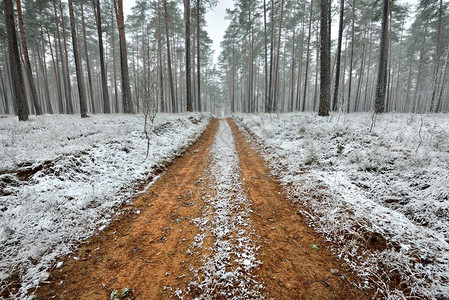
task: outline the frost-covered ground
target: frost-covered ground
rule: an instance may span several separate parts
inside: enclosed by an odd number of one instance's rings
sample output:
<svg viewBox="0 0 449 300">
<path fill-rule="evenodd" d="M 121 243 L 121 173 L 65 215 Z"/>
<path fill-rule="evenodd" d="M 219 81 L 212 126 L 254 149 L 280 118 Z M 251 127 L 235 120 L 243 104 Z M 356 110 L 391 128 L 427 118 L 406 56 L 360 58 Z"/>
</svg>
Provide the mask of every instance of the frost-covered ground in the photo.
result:
<svg viewBox="0 0 449 300">
<path fill-rule="evenodd" d="M 377 288 L 378 296 L 396 298 L 449 299 L 449 114 L 431 115 L 387 114 L 374 117 L 370 114 L 333 115 L 329 118 L 320 118 L 310 113 L 276 115 L 235 115 L 234 119 L 253 136 L 292 200 L 301 204 L 301 212 L 308 217 L 312 225 L 328 239 L 338 245 L 334 250 L 365 280 L 363 285 Z"/>
<path fill-rule="evenodd" d="M 263 299 L 261 293 L 263 286 L 251 272 L 262 263 L 256 257 L 258 246 L 254 245 L 253 239 L 255 235 L 249 216 L 251 212 L 251 204 L 242 188 L 242 184 L 240 180 L 240 172 L 239 159 L 230 127 L 225 120 L 220 120 L 220 125 L 208 155 L 211 162 L 206 172 L 209 190 L 215 191 L 214 195 L 206 195 L 205 199 L 206 207 L 200 211 L 202 215 L 193 221 L 201 233 L 195 236 L 195 241 L 191 249 L 196 252 L 207 252 L 202 259 L 202 265 L 197 269 L 192 268 L 193 277 L 198 279 L 191 282 L 185 290 L 177 290 L 176 295 L 181 299 L 193 291 L 200 297 L 194 299 Z M 213 243 L 210 249 L 204 249 L 203 241 L 212 236 Z"/>
<path fill-rule="evenodd" d="M 10 297 L 17 297 L 47 278 L 50 268 L 54 267 L 56 258 L 69 253 L 84 239 L 105 226 L 111 219 L 117 208 L 125 201 L 130 201 L 143 183 L 147 182 L 171 160 L 177 156 L 198 138 L 212 117 L 208 114 L 158 115 L 151 127 L 151 140 L 149 157 L 145 159 L 147 145 L 143 129 L 143 115 L 101 115 L 83 119 L 77 116 L 49 115 L 34 117 L 28 122 L 18 122 L 15 117 L 0 118 L 0 295 L 11 293 Z M 21 282 L 19 293 L 12 292 L 12 280 Z"/>
</svg>

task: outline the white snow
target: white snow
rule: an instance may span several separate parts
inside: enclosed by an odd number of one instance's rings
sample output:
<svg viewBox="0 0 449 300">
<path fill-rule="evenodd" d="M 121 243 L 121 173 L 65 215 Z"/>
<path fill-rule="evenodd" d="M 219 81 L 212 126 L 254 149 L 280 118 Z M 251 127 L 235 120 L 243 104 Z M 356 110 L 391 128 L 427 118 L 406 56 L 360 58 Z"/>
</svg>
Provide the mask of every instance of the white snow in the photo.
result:
<svg viewBox="0 0 449 300">
<path fill-rule="evenodd" d="M 431 299 L 449 299 L 449 115 L 444 114 L 434 115 L 386 114 L 375 117 L 368 113 L 343 115 L 334 114 L 329 118 L 322 118 L 310 113 L 297 113 L 277 115 L 234 115 L 234 119 L 253 136 L 261 151 L 293 201 L 300 203 L 301 211 L 314 227 L 337 246 L 332 250 L 340 256 L 363 278 L 371 278 L 365 284 L 377 288 L 378 296 L 393 298 L 413 297 Z M 406 293 L 389 287 L 390 281 L 399 281 L 408 289 Z M 368 251 L 369 245 L 374 246 L 378 249 Z"/>
<path fill-rule="evenodd" d="M 62 266 L 54 260 L 70 253 L 80 242 L 108 224 L 119 206 L 125 201 L 131 202 L 137 191 L 170 161 L 198 138 L 209 122 L 210 114 L 191 113 L 171 115 L 159 114 L 150 129 L 151 140 L 149 157 L 145 159 L 147 141 L 143 132 L 143 115 L 97 115 L 83 120 L 77 116 L 47 115 L 32 118 L 27 122 L 19 122 L 13 117 L 0 118 L 0 294 L 9 289 L 11 298 L 23 297 L 28 289 L 35 287 L 48 276 L 49 268 Z M 20 279 L 20 290 L 15 292 L 11 290 L 11 278 Z"/>
<path fill-rule="evenodd" d="M 204 252 L 203 242 L 206 236 L 212 236 L 214 242 L 210 249 L 210 253 L 203 256 L 201 266 L 197 269 L 192 269 L 193 277 L 198 279 L 190 283 L 185 291 L 177 290 L 175 294 L 179 297 L 183 294 L 188 295 L 192 289 L 200 292 L 199 299 L 225 298 L 230 299 L 259 299 L 263 298 L 261 294 L 264 285 L 259 282 L 257 277 L 250 273 L 262 263 L 256 258 L 258 246 L 254 245 L 253 239 L 256 234 L 251 226 L 249 215 L 251 211 L 251 203 L 246 197 L 241 185 L 239 159 L 230 127 L 225 120 L 220 120 L 220 126 L 216 135 L 208 156 L 211 162 L 205 173 L 208 179 L 208 189 L 214 189 L 215 193 L 204 198 L 206 205 L 202 211 L 202 215 L 193 221 L 201 232 L 196 237 L 192 247 L 195 252 L 199 249 Z"/>
</svg>

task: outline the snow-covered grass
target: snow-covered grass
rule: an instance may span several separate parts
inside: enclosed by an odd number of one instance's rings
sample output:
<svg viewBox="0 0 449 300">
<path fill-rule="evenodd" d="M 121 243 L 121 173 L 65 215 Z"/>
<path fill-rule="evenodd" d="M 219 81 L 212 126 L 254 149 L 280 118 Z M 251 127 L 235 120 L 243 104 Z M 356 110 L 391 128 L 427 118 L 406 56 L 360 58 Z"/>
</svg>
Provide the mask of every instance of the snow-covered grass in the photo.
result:
<svg viewBox="0 0 449 300">
<path fill-rule="evenodd" d="M 216 192 L 212 195 L 206 195 L 205 199 L 206 207 L 201 211 L 202 215 L 194 220 L 195 225 L 199 228 L 200 232 L 196 237 L 192 247 L 193 251 L 205 252 L 203 241 L 208 237 L 212 237 L 213 243 L 202 259 L 202 265 L 197 269 L 192 269 L 193 277 L 198 279 L 191 282 L 184 291 L 178 289 L 175 293 L 181 299 L 193 290 L 200 295 L 197 299 L 262 299 L 261 291 L 263 286 L 251 272 L 262 263 L 256 257 L 258 246 L 254 245 L 253 239 L 255 235 L 249 216 L 251 212 L 251 204 L 243 191 L 240 176 L 239 158 L 236 150 L 233 136 L 228 123 L 224 120 L 220 120 L 220 125 L 208 155 L 211 162 L 206 172 L 209 184 L 208 189 Z"/>
<path fill-rule="evenodd" d="M 55 266 L 55 259 L 71 252 L 75 246 L 98 230 L 103 229 L 124 201 L 131 201 L 136 192 L 170 161 L 182 153 L 184 149 L 197 139 L 208 124 L 211 114 L 192 113 L 172 115 L 158 114 L 150 131 L 151 143 L 149 157 L 145 159 L 147 144 L 143 130 L 143 115 L 100 115 L 81 120 L 78 116 L 50 115 L 34 117 L 28 122 L 19 122 L 13 117 L 0 119 L 0 295 L 10 294 L 12 298 L 24 295 L 28 289 L 35 287 L 48 276 L 49 270 Z M 14 281 L 19 283 L 18 290 L 13 290 Z"/>
<path fill-rule="evenodd" d="M 375 117 L 369 113 L 344 115 L 334 114 L 329 118 L 321 118 L 309 113 L 277 115 L 254 115 L 236 114 L 234 119 L 253 136 L 292 200 L 299 203 L 303 214 L 308 217 L 312 225 L 336 246 L 333 250 L 347 262 L 363 280 L 361 286 L 376 288 L 378 297 L 395 298 L 449 299 L 449 114 L 433 115 L 386 114 Z"/>
</svg>

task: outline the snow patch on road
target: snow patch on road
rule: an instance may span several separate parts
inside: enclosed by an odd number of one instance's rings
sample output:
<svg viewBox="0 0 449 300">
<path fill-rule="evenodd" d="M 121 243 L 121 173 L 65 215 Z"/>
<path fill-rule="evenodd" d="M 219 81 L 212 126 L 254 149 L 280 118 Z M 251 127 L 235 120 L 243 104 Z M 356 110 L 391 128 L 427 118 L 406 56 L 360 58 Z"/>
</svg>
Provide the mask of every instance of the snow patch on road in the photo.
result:
<svg viewBox="0 0 449 300">
<path fill-rule="evenodd" d="M 125 201 L 131 200 L 141 185 L 149 180 L 170 161 L 180 154 L 201 135 L 211 118 L 210 114 L 159 114 L 150 131 L 151 144 L 149 156 L 145 161 L 146 147 L 142 115 L 96 115 L 82 120 L 79 116 L 49 115 L 34 117 L 28 122 L 19 122 L 13 117 L 0 119 L 0 295 L 9 294 L 11 298 L 23 297 L 29 288 L 33 288 L 46 279 L 51 268 L 58 265 L 55 259 L 70 253 L 82 241 L 93 234 L 96 230 L 105 228 L 120 205 Z M 18 282 L 18 290 L 13 290 Z"/>
<path fill-rule="evenodd" d="M 251 204 L 244 193 L 240 179 L 240 172 L 239 159 L 230 127 L 225 120 L 220 120 L 220 125 L 209 153 L 211 163 L 206 173 L 208 177 L 209 189 L 215 190 L 215 194 L 205 197 L 206 208 L 202 211 L 202 216 L 193 221 L 201 233 L 197 235 L 192 246 L 194 250 L 203 247 L 203 242 L 206 237 L 211 235 L 214 242 L 209 252 L 202 258 L 202 264 L 197 270 L 192 269 L 195 278 L 199 278 L 190 283 L 184 292 L 179 289 L 176 293 L 181 299 L 183 295 L 192 294 L 200 299 L 222 298 L 243 299 L 262 299 L 263 286 L 251 272 L 262 263 L 256 257 L 258 250 L 253 241 L 255 234 L 250 222 Z"/>
</svg>

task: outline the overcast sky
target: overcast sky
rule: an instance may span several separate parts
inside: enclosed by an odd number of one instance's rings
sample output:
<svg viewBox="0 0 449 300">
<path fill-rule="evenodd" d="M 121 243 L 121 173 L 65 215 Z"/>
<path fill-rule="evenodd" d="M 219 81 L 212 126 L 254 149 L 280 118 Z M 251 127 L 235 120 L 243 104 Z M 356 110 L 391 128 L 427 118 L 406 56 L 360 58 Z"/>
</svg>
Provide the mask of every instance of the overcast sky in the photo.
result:
<svg viewBox="0 0 449 300">
<path fill-rule="evenodd" d="M 220 53 L 220 43 L 222 40 L 225 31 L 230 21 L 225 20 L 225 10 L 228 8 L 233 8 L 234 0 L 219 0 L 217 6 L 213 10 L 209 10 L 206 15 L 207 29 L 210 37 L 213 41 L 213 48 L 215 51 L 215 60 Z M 125 15 L 129 14 L 135 2 L 134 0 L 124 0 L 124 5 Z M 414 5 L 419 1 L 417 0 L 399 0 L 403 3 L 408 3 Z"/>
</svg>

